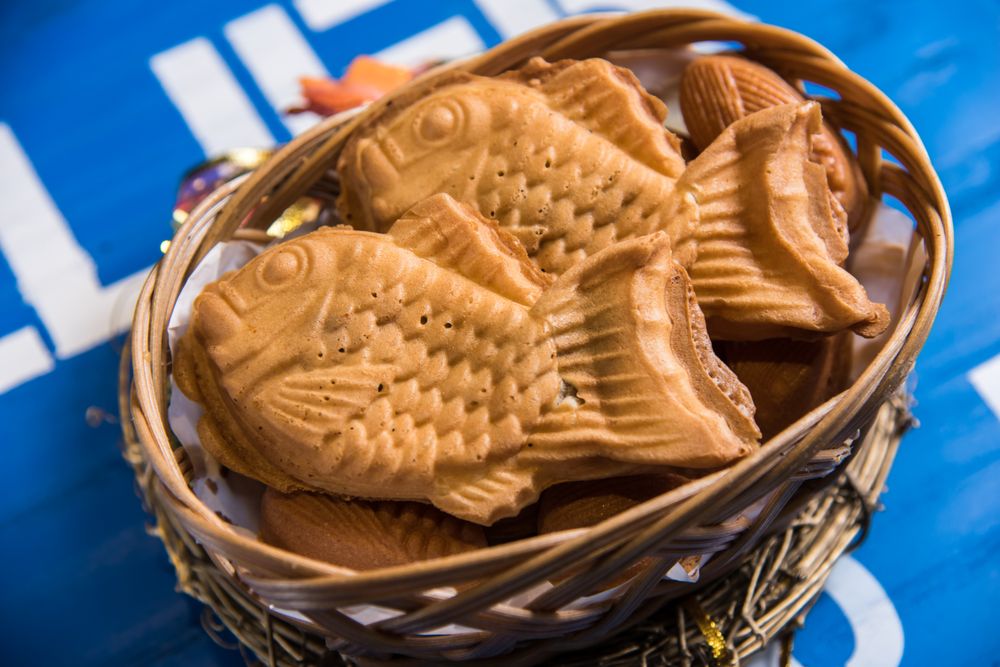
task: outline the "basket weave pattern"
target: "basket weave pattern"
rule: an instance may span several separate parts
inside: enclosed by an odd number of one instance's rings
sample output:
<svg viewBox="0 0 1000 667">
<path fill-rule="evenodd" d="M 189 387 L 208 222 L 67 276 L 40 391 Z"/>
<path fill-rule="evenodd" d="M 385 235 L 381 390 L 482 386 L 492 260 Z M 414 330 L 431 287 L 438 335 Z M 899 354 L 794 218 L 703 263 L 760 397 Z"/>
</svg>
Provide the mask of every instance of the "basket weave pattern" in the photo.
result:
<svg viewBox="0 0 1000 667">
<path fill-rule="evenodd" d="M 645 633 L 660 654 L 691 658 L 696 636 L 729 643 L 712 649 L 712 659 L 754 651 L 816 597 L 834 560 L 853 540 L 878 495 L 892 459 L 903 413 L 898 392 L 927 336 L 944 292 L 951 261 L 951 221 L 946 198 L 921 142 L 905 117 L 880 91 L 850 71 L 823 48 L 795 33 L 701 11 L 656 11 L 616 18 L 584 17 L 559 22 L 507 42 L 475 58 L 428 73 L 407 87 L 412 91 L 455 68 L 492 76 L 539 54 L 549 60 L 599 56 L 611 50 L 679 47 L 705 40 L 742 43 L 747 56 L 772 67 L 792 81 L 811 81 L 835 93 L 821 100 L 825 117 L 856 136 L 859 164 L 873 194 L 894 196 L 911 212 L 928 257 L 916 298 L 904 311 L 887 344 L 851 388 L 806 415 L 733 468 L 702 478 L 589 529 L 560 532 L 438 560 L 362 573 L 296 556 L 241 535 L 197 499 L 189 487 L 191 466 L 166 425 L 169 364 L 165 330 L 173 305 L 191 269 L 218 242 L 265 227 L 302 194 L 336 191 L 336 176 L 329 169 L 352 130 L 394 99 L 391 94 L 360 113 L 333 117 L 292 141 L 247 178 L 220 189 L 195 209 L 144 286 L 134 320 L 131 353 L 132 382 L 123 377 L 123 413 L 133 416 L 126 429 L 127 450 L 184 589 L 210 604 L 219 616 L 257 655 L 273 664 L 312 662 L 325 653 L 324 636 L 339 650 L 374 661 L 398 655 L 425 660 L 480 660 L 512 665 L 591 645 L 647 617 L 667 601 L 699 591 L 697 599 L 677 614 L 675 633 Z M 643 557 L 646 567 L 610 599 L 590 606 L 572 604 Z M 713 554 L 697 585 L 662 580 L 664 574 L 681 556 Z M 365 627 L 337 609 L 366 602 L 401 611 L 400 615 Z M 554 578 L 561 582 L 527 602 L 512 604 L 510 598 Z M 426 594 L 426 590 L 476 580 L 446 600 Z M 296 611 L 306 619 L 289 622 L 274 617 L 263 604 Z M 434 629 L 453 623 L 476 629 L 466 634 L 434 635 Z M 754 519 L 735 518 L 755 503 L 762 508 Z M 705 609 L 711 610 L 717 626 L 704 628 Z"/>
</svg>

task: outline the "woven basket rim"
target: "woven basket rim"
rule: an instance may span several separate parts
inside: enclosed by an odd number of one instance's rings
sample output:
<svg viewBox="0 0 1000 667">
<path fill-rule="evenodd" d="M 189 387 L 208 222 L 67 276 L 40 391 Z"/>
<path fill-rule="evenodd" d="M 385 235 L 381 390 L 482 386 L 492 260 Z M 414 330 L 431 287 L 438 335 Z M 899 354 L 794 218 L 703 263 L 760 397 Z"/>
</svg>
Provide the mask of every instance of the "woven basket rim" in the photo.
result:
<svg viewBox="0 0 1000 667">
<path fill-rule="evenodd" d="M 690 37 L 694 41 L 742 41 L 750 47 L 746 54 L 767 64 L 778 62 L 811 75 L 811 80 L 840 92 L 841 100 L 832 102 L 838 123 L 858 136 L 858 158 L 873 193 L 897 197 L 912 215 L 929 257 L 916 297 L 905 309 L 884 348 L 847 390 L 810 412 L 735 466 L 700 481 L 696 493 L 678 501 L 684 492 L 665 494 L 594 526 L 394 568 L 357 572 L 286 552 L 244 536 L 202 504 L 188 486 L 166 424 L 167 377 L 164 330 L 181 285 L 192 268 L 217 241 L 229 237 L 249 213 L 252 226 L 299 196 L 304 184 L 319 177 L 345 137 L 366 118 L 380 111 L 401 93 L 391 94 L 364 110 L 329 118 L 283 147 L 251 175 L 217 191 L 193 211 L 144 285 L 136 309 L 132 338 L 133 385 L 129 403 L 140 443 L 184 528 L 217 556 L 219 566 L 230 573 L 238 560 L 242 579 L 272 602 L 297 601 L 296 608 L 308 608 L 307 597 L 322 609 L 367 593 L 376 597 L 404 588 L 420 599 L 419 591 L 469 575 L 504 574 L 460 595 L 382 624 L 384 629 L 403 633 L 468 610 L 496 607 L 509 591 L 555 574 L 569 561 L 593 559 L 600 550 L 614 550 L 616 563 L 638 558 L 667 535 L 676 536 L 686 527 L 726 515 L 726 511 L 786 487 L 800 468 L 826 443 L 842 442 L 873 417 L 876 410 L 903 382 L 928 334 L 946 287 L 953 251 L 953 229 L 947 199 L 925 149 L 909 121 L 881 91 L 850 70 L 824 48 L 792 31 L 702 11 L 656 10 L 616 17 L 584 16 L 558 22 L 505 42 L 482 54 L 427 73 L 411 84 L 417 88 L 454 69 L 487 73 L 517 65 L 527 54 L 556 58 L 656 43 L 672 46 Z M 882 161 L 881 150 L 888 150 L 902 167 Z M 549 601 L 559 607 L 557 593 Z"/>
</svg>

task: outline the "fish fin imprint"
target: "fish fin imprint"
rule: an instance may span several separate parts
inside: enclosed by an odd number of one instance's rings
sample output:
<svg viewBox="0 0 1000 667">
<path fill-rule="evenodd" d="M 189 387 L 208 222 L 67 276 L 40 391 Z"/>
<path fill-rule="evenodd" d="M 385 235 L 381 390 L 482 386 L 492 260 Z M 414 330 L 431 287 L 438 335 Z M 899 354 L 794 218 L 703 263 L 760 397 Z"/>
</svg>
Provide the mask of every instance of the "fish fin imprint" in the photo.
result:
<svg viewBox="0 0 1000 667">
<path fill-rule="evenodd" d="M 481 527 L 457 520 L 428 505 L 410 502 L 371 502 L 310 493 L 283 494 L 267 488 L 261 500 L 261 538 L 268 543 L 310 557 L 359 570 L 368 570 L 406 564 L 468 551 L 486 546 L 486 539 Z"/>
<path fill-rule="evenodd" d="M 197 424 L 197 431 L 203 447 L 222 465 L 236 472 L 255 479 L 283 491 L 291 491 L 306 488 L 305 484 L 284 472 L 263 455 L 256 445 L 256 441 L 232 415 L 229 399 L 221 388 L 207 353 L 196 338 L 193 327 L 181 338 L 174 361 L 173 372 L 180 390 L 189 398 L 198 402 L 205 408 Z"/>
<path fill-rule="evenodd" d="M 391 226 L 387 233 L 401 246 L 445 269 L 454 270 L 475 283 L 513 301 L 530 307 L 553 279 L 541 273 L 528 257 L 522 245 L 508 232 L 504 230 L 494 221 L 488 220 L 471 207 L 458 202 L 449 195 L 442 193 L 427 198 L 414 206 Z"/>
<path fill-rule="evenodd" d="M 521 509 L 536 501 L 541 491 L 536 482 L 538 471 L 534 466 L 520 466 L 517 461 L 511 461 L 507 465 L 491 467 L 486 474 L 472 482 L 467 481 L 467 474 L 454 479 L 445 473 L 437 476 L 435 493 L 429 498 L 435 507 L 455 517 L 483 525 L 491 525 L 500 519 L 516 515 Z"/>
<path fill-rule="evenodd" d="M 821 126 L 819 106 L 812 102 L 771 107 L 736 121 L 693 161 L 677 185 L 678 192 L 691 192 L 698 201 L 697 260 L 688 268 L 712 337 L 733 340 L 753 340 L 777 337 L 813 337 L 850 328 L 867 338 L 881 333 L 889 323 L 886 306 L 871 302 L 859 281 L 839 265 L 847 253 L 823 167 L 809 160 L 811 139 Z"/>
<path fill-rule="evenodd" d="M 593 256 L 563 275 L 538 301 L 532 311 L 547 319 L 555 338 L 559 375 L 575 392 L 574 400 L 563 400 L 546 412 L 528 437 L 529 446 L 521 452 L 524 460 L 565 460 L 571 457 L 602 457 L 623 462 L 701 468 L 721 466 L 752 451 L 759 437 L 749 393 L 714 354 L 684 269 L 672 259 L 667 234 L 658 233 L 618 244 Z"/>
<path fill-rule="evenodd" d="M 361 416 L 375 398 L 390 386 L 397 371 L 391 364 L 371 364 L 367 365 L 330 365 L 311 370 L 289 372 L 275 382 L 265 384 L 252 399 L 255 409 L 247 412 L 266 423 L 267 430 L 286 441 L 319 447 L 339 437 L 352 419 Z"/>
<path fill-rule="evenodd" d="M 662 101 L 648 93 L 630 70 L 596 58 L 581 61 L 567 60 L 550 63 L 539 57 L 534 57 L 525 66 L 497 77 L 515 81 L 538 89 L 545 95 L 551 107 L 575 122 L 607 140 L 646 166 L 670 178 L 678 178 L 686 166 L 680 152 L 680 140 L 663 126 L 668 110 Z"/>
</svg>

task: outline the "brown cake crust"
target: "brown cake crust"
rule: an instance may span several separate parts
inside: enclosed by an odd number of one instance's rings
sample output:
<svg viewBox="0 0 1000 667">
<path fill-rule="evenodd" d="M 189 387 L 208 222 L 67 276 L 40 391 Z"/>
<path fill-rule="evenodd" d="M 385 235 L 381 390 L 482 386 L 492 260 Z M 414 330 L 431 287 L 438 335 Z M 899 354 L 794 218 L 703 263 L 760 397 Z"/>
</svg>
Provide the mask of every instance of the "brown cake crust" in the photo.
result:
<svg viewBox="0 0 1000 667">
<path fill-rule="evenodd" d="M 681 110 L 692 140 L 699 150 L 704 150 L 732 123 L 760 110 L 791 103 L 802 103 L 806 98 L 774 71 L 758 63 L 731 54 L 700 57 L 689 64 L 682 77 L 680 89 Z M 829 186 L 846 213 L 850 230 L 858 230 L 864 223 L 868 200 L 867 186 L 856 160 L 838 130 L 825 122 L 813 140 L 811 157 L 825 168 Z"/>
<path fill-rule="evenodd" d="M 482 527 L 454 518 L 426 504 L 407 502 L 384 502 L 344 499 L 322 494 L 300 492 L 287 494 L 268 488 L 262 497 L 260 537 L 266 543 L 312 558 L 360 571 L 389 567 L 458 554 L 485 547 L 486 541 Z"/>
<path fill-rule="evenodd" d="M 846 383 L 845 371 L 850 361 L 850 333 L 842 333 L 835 336 L 813 341 L 774 339 L 752 342 L 730 342 L 723 345 L 727 365 L 749 391 L 757 408 L 756 420 L 765 441 L 843 389 Z"/>
</svg>

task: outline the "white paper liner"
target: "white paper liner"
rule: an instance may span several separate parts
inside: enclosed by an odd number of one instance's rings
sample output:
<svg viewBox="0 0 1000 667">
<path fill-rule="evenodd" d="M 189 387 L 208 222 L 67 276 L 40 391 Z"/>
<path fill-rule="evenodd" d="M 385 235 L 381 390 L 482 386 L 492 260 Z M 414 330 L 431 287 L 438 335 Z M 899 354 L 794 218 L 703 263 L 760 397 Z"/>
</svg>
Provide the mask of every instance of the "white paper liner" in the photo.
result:
<svg viewBox="0 0 1000 667">
<path fill-rule="evenodd" d="M 927 259 L 922 243 L 914 244 L 914 222 L 902 212 L 881 203 L 873 214 L 873 219 L 862 244 L 851 253 L 851 271 L 864 286 L 872 301 L 885 304 L 890 312 L 890 324 L 886 331 L 870 340 L 855 335 L 854 340 L 851 379 L 855 380 L 874 358 L 894 331 L 905 308 L 913 297 L 916 284 L 912 269 L 922 267 Z"/>
</svg>

